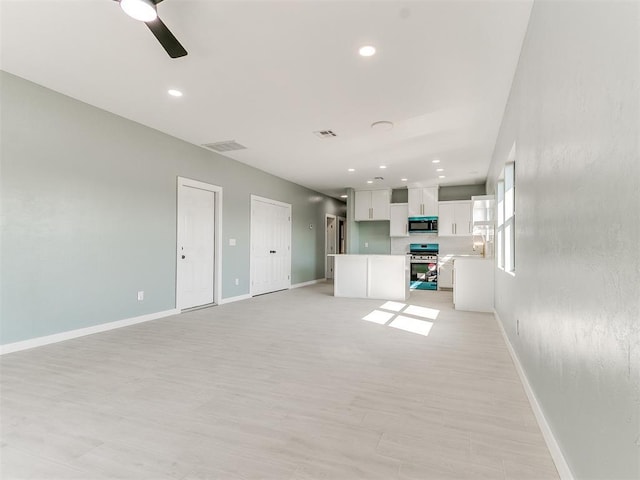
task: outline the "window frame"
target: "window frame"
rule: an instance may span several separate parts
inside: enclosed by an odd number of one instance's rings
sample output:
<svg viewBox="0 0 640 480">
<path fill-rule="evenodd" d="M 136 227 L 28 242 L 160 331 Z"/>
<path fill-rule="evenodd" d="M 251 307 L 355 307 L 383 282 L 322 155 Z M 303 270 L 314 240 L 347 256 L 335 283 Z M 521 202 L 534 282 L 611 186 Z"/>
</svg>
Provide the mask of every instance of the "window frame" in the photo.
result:
<svg viewBox="0 0 640 480">
<path fill-rule="evenodd" d="M 509 155 L 509 159 L 505 164 L 495 187 L 496 209 L 496 261 L 498 269 L 515 276 L 516 266 L 516 246 L 515 233 L 516 203 L 515 142 Z"/>
</svg>

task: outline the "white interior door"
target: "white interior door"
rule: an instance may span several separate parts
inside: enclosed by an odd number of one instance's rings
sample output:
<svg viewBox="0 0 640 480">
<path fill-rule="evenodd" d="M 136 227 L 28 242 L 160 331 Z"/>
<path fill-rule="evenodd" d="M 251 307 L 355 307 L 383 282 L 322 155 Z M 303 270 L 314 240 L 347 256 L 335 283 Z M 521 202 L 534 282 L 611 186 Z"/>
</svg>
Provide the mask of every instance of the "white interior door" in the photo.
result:
<svg viewBox="0 0 640 480">
<path fill-rule="evenodd" d="M 337 227 L 336 229 L 337 219 L 335 216 L 326 214 L 325 237 L 325 279 L 333 279 L 335 257 L 329 256 L 331 254 L 337 254 Z"/>
<path fill-rule="evenodd" d="M 291 271 L 291 252 L 290 248 L 291 230 L 291 205 L 263 198 L 252 196 L 251 203 L 252 212 L 251 219 L 251 296 L 289 288 Z"/>
<path fill-rule="evenodd" d="M 215 274 L 216 214 L 216 191 L 205 189 L 207 185 L 192 181 L 179 181 L 178 188 L 177 255 L 176 308 L 185 309 L 214 303 Z"/>
</svg>

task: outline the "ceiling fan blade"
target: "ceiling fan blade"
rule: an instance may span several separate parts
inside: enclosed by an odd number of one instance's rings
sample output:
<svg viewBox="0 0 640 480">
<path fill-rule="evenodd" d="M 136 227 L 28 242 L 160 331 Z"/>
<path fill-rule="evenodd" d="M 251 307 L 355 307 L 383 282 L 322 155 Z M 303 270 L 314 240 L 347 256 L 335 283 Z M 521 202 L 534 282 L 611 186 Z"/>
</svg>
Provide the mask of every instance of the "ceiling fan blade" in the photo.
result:
<svg viewBox="0 0 640 480">
<path fill-rule="evenodd" d="M 154 20 L 149 22 L 145 22 L 148 27 L 169 55 L 172 58 L 178 58 L 187 55 L 187 52 L 177 39 L 160 19 L 159 17 Z"/>
</svg>

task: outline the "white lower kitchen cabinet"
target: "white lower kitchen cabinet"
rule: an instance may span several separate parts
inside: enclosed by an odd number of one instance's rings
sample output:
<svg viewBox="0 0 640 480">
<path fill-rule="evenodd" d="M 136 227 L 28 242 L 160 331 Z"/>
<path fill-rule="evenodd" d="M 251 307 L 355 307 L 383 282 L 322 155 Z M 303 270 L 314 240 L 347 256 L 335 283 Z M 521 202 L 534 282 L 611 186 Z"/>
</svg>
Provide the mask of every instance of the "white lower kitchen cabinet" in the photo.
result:
<svg viewBox="0 0 640 480">
<path fill-rule="evenodd" d="M 443 259 L 439 259 L 438 286 L 438 289 L 446 288 L 447 289 L 453 289 L 453 263 L 454 259 L 450 257 L 444 257 Z"/>
<path fill-rule="evenodd" d="M 361 255 L 339 254 L 335 256 L 334 276 L 334 296 L 339 297 L 366 298 L 393 300 L 407 300 L 409 296 L 409 259 L 407 255 Z"/>
<path fill-rule="evenodd" d="M 454 267 L 453 278 L 453 294 L 454 308 L 458 310 L 480 312 L 493 312 L 494 306 L 494 260 L 483 258 L 455 258 L 453 263 Z"/>
</svg>

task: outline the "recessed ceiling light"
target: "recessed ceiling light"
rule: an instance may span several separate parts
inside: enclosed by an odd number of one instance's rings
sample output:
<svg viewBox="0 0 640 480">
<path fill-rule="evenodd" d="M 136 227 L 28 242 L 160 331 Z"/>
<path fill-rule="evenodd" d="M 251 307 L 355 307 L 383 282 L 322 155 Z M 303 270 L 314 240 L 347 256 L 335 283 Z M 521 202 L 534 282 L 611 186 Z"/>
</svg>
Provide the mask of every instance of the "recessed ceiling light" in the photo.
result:
<svg viewBox="0 0 640 480">
<path fill-rule="evenodd" d="M 439 159 L 435 159 L 431 161 L 433 162 L 432 163 L 436 164 L 441 162 L 440 161 Z"/>
<path fill-rule="evenodd" d="M 437 168 L 436 170 L 437 172 L 441 172 L 445 170 L 442 168 Z"/>
<path fill-rule="evenodd" d="M 348 198 L 348 195 L 341 195 L 340 198 Z"/>
<path fill-rule="evenodd" d="M 368 185 L 369 184 L 372 184 L 373 182 L 373 180 L 367 180 Z"/>
<path fill-rule="evenodd" d="M 404 182 L 408 181 L 408 179 L 406 178 L 402 178 L 401 181 Z"/>
<path fill-rule="evenodd" d="M 350 168 L 349 167 L 348 172 L 353 172 L 356 170 L 354 168 Z"/>
<path fill-rule="evenodd" d="M 445 175 L 439 175 L 439 178 L 445 178 Z"/>
<path fill-rule="evenodd" d="M 392 129 L 393 129 L 394 125 L 392 122 L 388 121 L 378 121 L 371 124 L 371 128 L 375 130 L 384 131 L 388 131 Z"/>
<path fill-rule="evenodd" d="M 382 165 L 378 168 L 383 169 L 385 169 L 388 168 L 384 165 Z"/>
<path fill-rule="evenodd" d="M 368 45 L 364 46 L 359 49 L 359 54 L 364 57 L 368 57 L 373 56 L 376 52 L 376 51 L 375 47 Z"/>
<path fill-rule="evenodd" d="M 167 93 L 172 96 L 175 97 L 179 97 L 183 96 L 183 93 L 181 91 L 174 89 L 169 89 Z"/>
</svg>

